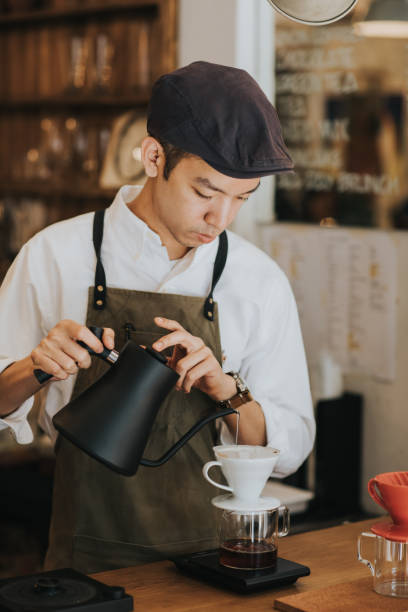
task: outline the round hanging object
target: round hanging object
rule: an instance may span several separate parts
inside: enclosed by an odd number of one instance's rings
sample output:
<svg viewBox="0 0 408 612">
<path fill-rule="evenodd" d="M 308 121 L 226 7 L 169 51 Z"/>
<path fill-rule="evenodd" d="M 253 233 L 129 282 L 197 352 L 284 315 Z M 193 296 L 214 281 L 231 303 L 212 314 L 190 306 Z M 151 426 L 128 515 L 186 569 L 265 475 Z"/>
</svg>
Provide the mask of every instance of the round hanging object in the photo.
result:
<svg viewBox="0 0 408 612">
<path fill-rule="evenodd" d="M 336 21 L 344 17 L 356 4 L 358 0 L 268 0 L 269 3 L 279 12 L 286 17 L 297 22 L 310 25 L 325 25 Z"/>
<path fill-rule="evenodd" d="M 408 525 L 397 525 L 391 522 L 380 522 L 371 526 L 371 530 L 374 534 L 382 537 L 388 540 L 399 542 L 408 542 Z"/>
</svg>

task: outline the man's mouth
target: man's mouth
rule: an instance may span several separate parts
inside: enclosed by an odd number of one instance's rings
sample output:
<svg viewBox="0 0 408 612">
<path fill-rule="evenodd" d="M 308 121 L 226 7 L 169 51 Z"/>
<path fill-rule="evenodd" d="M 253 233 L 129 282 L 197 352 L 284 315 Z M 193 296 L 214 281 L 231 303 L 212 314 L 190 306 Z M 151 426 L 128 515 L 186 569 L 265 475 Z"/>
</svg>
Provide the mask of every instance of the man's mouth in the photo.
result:
<svg viewBox="0 0 408 612">
<path fill-rule="evenodd" d="M 199 240 L 204 243 L 208 243 L 214 240 L 217 236 L 218 235 L 212 235 L 196 232 L 196 236 L 197 235 Z"/>
</svg>

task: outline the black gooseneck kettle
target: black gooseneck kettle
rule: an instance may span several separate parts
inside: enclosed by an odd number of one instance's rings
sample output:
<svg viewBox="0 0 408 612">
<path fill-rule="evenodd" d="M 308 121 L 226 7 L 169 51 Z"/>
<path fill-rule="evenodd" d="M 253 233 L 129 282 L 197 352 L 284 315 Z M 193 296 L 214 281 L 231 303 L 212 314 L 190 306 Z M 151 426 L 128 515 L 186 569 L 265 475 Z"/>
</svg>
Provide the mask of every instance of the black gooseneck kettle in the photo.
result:
<svg viewBox="0 0 408 612">
<path fill-rule="evenodd" d="M 129 339 L 120 352 L 105 350 L 101 353 L 96 353 L 83 343 L 79 342 L 92 355 L 96 355 L 112 365 L 109 370 L 76 398 L 63 407 L 53 418 L 53 423 L 58 432 L 90 456 L 122 475 L 129 476 L 136 474 L 139 464 L 150 467 L 160 466 L 173 456 L 184 444 L 204 426 L 213 420 L 235 412 L 232 408 L 216 412 L 200 420 L 158 460 L 149 460 L 142 457 L 153 423 L 161 404 L 178 380 L 178 376 L 167 364 L 166 358 L 151 348 L 143 348 Z M 34 373 L 41 384 L 53 376 L 36 369 Z M 102 328 L 90 327 L 91 331 L 101 340 L 103 332 Z"/>
</svg>

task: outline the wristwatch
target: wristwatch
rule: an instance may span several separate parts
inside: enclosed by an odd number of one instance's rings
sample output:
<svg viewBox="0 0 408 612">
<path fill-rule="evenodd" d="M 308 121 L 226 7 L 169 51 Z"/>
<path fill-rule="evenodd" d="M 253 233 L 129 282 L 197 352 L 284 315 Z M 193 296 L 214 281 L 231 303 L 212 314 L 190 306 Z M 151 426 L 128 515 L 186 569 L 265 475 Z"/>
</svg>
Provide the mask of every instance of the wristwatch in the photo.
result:
<svg viewBox="0 0 408 612">
<path fill-rule="evenodd" d="M 228 372 L 227 374 L 233 377 L 236 383 L 237 393 L 229 399 L 218 402 L 218 407 L 223 409 L 230 408 L 235 409 L 244 404 L 253 401 L 253 398 L 246 384 L 237 372 Z"/>
</svg>

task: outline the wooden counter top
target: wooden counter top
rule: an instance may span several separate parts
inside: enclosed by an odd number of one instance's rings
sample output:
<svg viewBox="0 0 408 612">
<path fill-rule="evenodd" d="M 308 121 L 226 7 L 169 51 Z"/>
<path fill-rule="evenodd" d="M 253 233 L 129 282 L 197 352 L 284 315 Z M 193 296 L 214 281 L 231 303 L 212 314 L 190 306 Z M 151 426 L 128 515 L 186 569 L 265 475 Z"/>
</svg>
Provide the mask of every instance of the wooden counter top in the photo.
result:
<svg viewBox="0 0 408 612">
<path fill-rule="evenodd" d="M 140 612 L 161 612 L 216 611 L 231 612 L 248 609 L 252 612 L 273 610 L 275 598 L 369 576 L 369 570 L 356 560 L 357 536 L 375 523 L 375 518 L 365 521 L 347 524 L 327 529 L 299 534 L 282 538 L 279 543 L 279 556 L 309 566 L 311 571 L 311 576 L 298 579 L 294 585 L 279 589 L 272 589 L 258 593 L 246 595 L 239 595 L 229 591 L 214 587 L 182 574 L 171 562 L 166 561 L 95 574 L 93 577 L 108 584 L 123 586 L 134 599 L 134 610 Z"/>
</svg>

